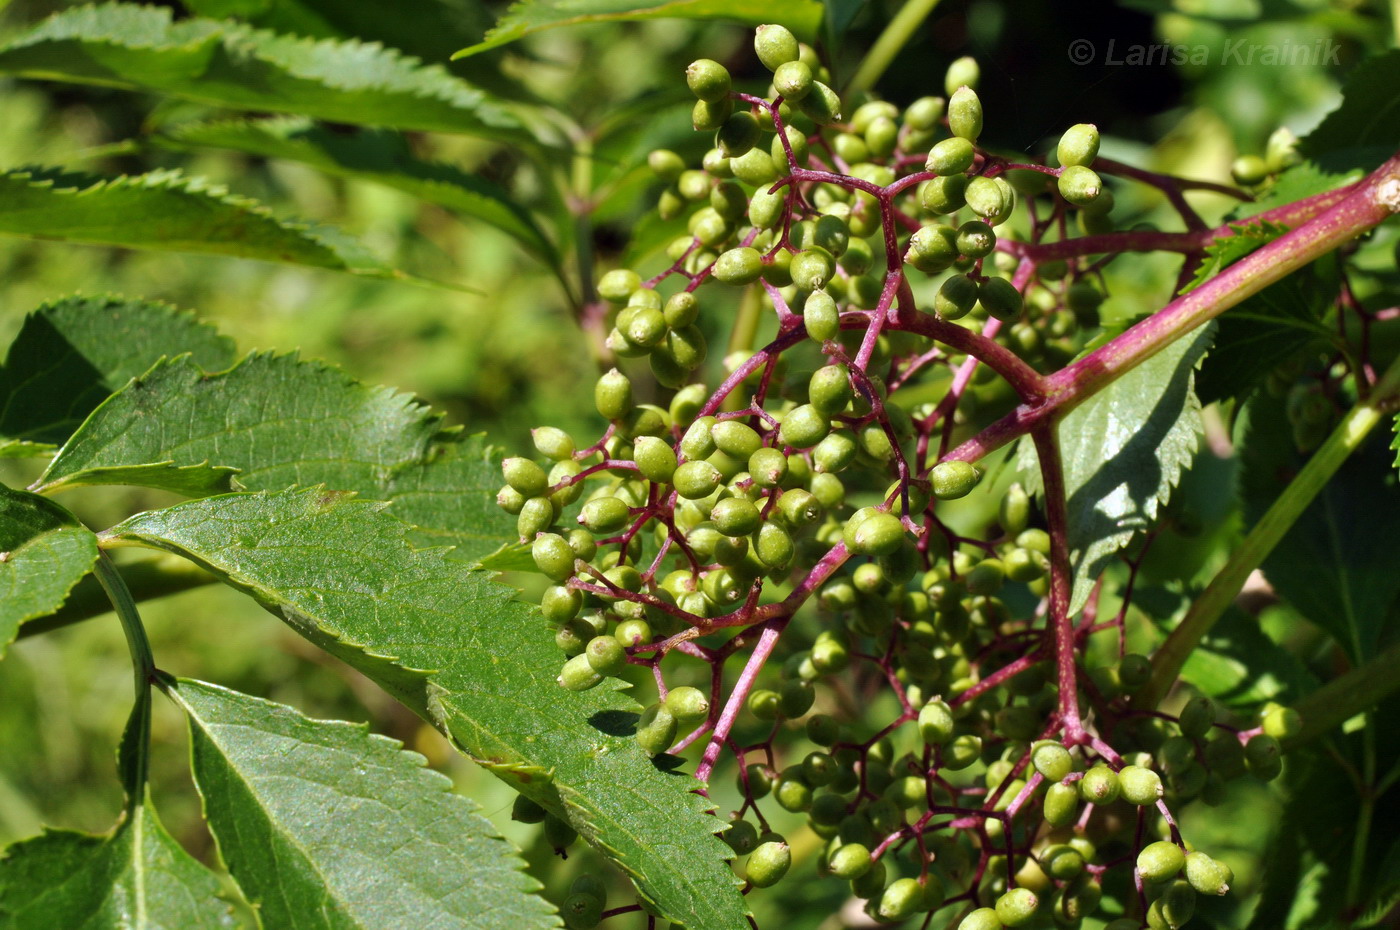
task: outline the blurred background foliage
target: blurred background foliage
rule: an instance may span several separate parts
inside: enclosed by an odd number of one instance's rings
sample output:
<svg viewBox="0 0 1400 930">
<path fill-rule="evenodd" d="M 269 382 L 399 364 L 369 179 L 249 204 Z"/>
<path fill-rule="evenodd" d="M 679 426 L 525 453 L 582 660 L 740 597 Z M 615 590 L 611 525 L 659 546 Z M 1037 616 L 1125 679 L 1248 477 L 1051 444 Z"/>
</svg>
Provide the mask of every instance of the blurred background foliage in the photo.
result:
<svg viewBox="0 0 1400 930">
<path fill-rule="evenodd" d="M 223 258 L 0 239 L 0 344 L 8 344 L 25 314 L 41 303 L 73 292 L 139 295 L 194 309 L 248 349 L 293 350 L 341 365 L 359 379 L 414 393 L 509 450 L 525 449 L 530 424 L 551 423 L 587 436 L 600 430 L 588 389 L 597 363 L 572 317 L 571 298 L 556 276 L 503 233 L 372 183 L 331 179 L 300 164 L 211 151 L 182 154 L 132 142 L 161 126 L 218 112 L 141 93 L 0 78 L 0 165 L 46 164 L 111 175 L 179 165 L 271 206 L 279 216 L 335 223 L 406 270 L 471 289 L 473 293 Z M 1237 154 L 1258 153 L 1278 125 L 1305 134 L 1338 102 L 1340 82 L 1355 62 L 1395 44 L 1395 12 L 1380 0 L 1140 0 L 1113 5 L 1001 0 L 944 0 L 893 61 L 875 91 L 900 105 L 940 89 L 947 62 L 970 53 L 981 62 L 987 146 L 1040 155 L 1071 122 L 1093 121 L 1105 132 L 1103 154 L 1148 168 L 1220 180 Z M 592 158 L 562 152 L 549 170 L 505 147 L 469 137 L 413 134 L 414 151 L 505 184 L 540 217 L 569 261 L 607 267 L 642 254 L 630 239 L 660 247 L 671 237 L 651 213 L 656 189 L 643 164 L 650 149 L 670 146 L 697 164 L 710 140 L 690 130 L 682 68 L 695 57 L 714 57 L 757 87 L 767 81 L 751 50 L 749 30 L 729 24 L 655 20 L 578 26 L 548 31 L 452 66 L 454 71 L 505 96 L 555 107 L 561 137 L 591 145 Z M 112 757 L 130 702 L 126 649 L 116 619 L 109 615 L 53 634 L 22 639 L 0 666 L 0 846 L 35 833 L 42 824 L 104 830 L 121 804 Z M 448 773 L 529 856 L 540 876 L 558 888 L 591 861 L 587 850 L 554 862 L 533 829 L 509 821 L 510 790 L 450 753 L 443 740 L 372 686 L 229 589 L 215 586 L 152 602 L 143 608 L 161 667 L 288 703 L 314 716 L 364 720 L 422 752 Z M 174 710 L 157 703 L 153 788 L 170 829 L 198 856 L 213 858 L 185 763 L 183 726 Z M 1171 260 L 1134 259 L 1109 265 L 1106 323 L 1150 312 L 1165 301 L 1176 275 Z M 506 5 L 441 0 L 442 14 L 461 33 L 409 29 L 400 42 L 435 61 L 476 40 Z M 815 927 L 842 904 L 838 885 L 789 880 L 762 898 L 760 914 L 786 914 L 786 926 Z M 1231 834 L 1231 811 L 1204 816 L 1186 811 L 1187 832 L 1234 864 L 1242 889 L 1255 887 L 1254 858 L 1268 837 Z M 833 60 L 839 79 L 850 73 L 901 4 L 893 0 L 831 5 L 856 11 Z M 64 501 L 98 527 L 157 502 L 149 492 L 68 492 Z M 1183 495 L 1201 494 L 1220 544 L 1235 538 L 1239 520 L 1210 488 L 1230 479 L 1228 462 L 1193 471 Z M 1225 51 L 1238 41 L 1324 47 L 1314 61 L 1276 68 L 1234 60 Z M 1207 49 L 1203 63 L 1112 65 L 1110 51 L 1167 43 Z M 0 3 L 0 40 L 68 4 L 42 0 Z M 1153 195 L 1121 190 L 1119 224 L 1170 220 Z M 1306 650 L 1316 633 L 1281 606 L 1265 616 L 1265 630 Z M 1248 906 L 1234 895 L 1209 907 L 1218 926 L 1245 926 Z M 1230 801 L 1268 815 L 1280 802 L 1259 787 Z M 1193 200 L 1209 221 L 1218 221 L 1230 204 L 1207 193 Z M 593 204 L 587 223 L 572 215 L 562 189 Z M 1076 39 L 1093 43 L 1090 64 L 1074 64 L 1067 51 Z M 22 481 L 26 464 L 0 463 L 5 481 Z M 811 872 L 811 853 L 798 838 L 798 870 Z M 1174 557 L 1169 529 L 1155 559 Z M 1180 567 L 1163 561 L 1156 570 L 1164 578 Z"/>
</svg>

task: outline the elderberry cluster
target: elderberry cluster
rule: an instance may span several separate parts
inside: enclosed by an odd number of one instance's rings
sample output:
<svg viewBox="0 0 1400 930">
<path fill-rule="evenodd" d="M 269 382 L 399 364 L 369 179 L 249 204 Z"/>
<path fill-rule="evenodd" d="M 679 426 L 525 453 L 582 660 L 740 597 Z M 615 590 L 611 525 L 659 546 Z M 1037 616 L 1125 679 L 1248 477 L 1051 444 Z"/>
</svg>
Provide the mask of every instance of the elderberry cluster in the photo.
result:
<svg viewBox="0 0 1400 930">
<path fill-rule="evenodd" d="M 722 826 L 751 889 L 779 882 L 792 860 L 787 841 L 768 826 L 773 806 L 801 814 L 823 843 L 818 865 L 884 923 L 931 913 L 934 927 L 1076 927 L 1114 889 L 1113 929 L 1182 927 L 1199 895 L 1225 894 L 1231 869 L 1185 842 L 1170 807 L 1198 797 L 1217 802 L 1228 778 L 1279 775 L 1280 740 L 1299 726 L 1292 712 L 1275 707 L 1252 729 L 1221 719 L 1209 698 L 1195 697 L 1173 714 L 1132 703 L 1151 671 L 1146 658 L 1127 653 L 1116 666 L 1085 668 L 1080 655 L 1090 635 L 1124 624 L 1053 616 L 1067 562 L 1034 499 L 1019 483 L 1002 488 L 997 505 L 953 521 L 948 503 L 986 492 L 976 434 L 1095 337 L 1104 291 L 1095 249 L 1075 244 L 1115 230 L 1095 126 L 1074 125 L 1061 136 L 1052 164 L 1012 162 L 978 145 L 984 122 L 975 62 L 963 58 L 947 70 L 946 97 L 925 96 L 903 108 L 872 98 L 847 110 L 813 51 L 780 26 L 759 27 L 754 50 L 773 77 L 764 97 L 739 91 L 723 65 L 703 59 L 687 68 L 695 128 L 715 137 L 699 169 L 666 150 L 651 153 L 662 219 L 686 221 L 657 274 L 614 268 L 597 281 L 608 349 L 619 362 L 596 381 L 593 401 L 607 428 L 586 444 L 548 425 L 532 432 L 539 458 L 507 458 L 497 503 L 512 514 L 548 586 L 539 602 L 562 653 L 559 686 L 583 691 L 636 665 L 652 670 L 658 694 L 637 720 L 636 739 L 649 754 L 700 750 L 697 777 L 709 785 L 716 767 L 733 764 L 743 803 Z M 706 381 L 707 340 L 699 323 L 710 284 L 748 290 L 777 328 L 767 345 L 726 357 L 717 378 Z M 563 906 L 570 927 L 593 927 L 603 915 L 606 892 L 586 880 Z M 569 828 L 523 800 L 515 816 L 544 823 L 551 843 L 567 846 Z M 638 402 L 633 380 L 647 373 L 670 395 L 666 406 Z M 893 716 L 869 720 L 876 692 L 893 693 Z"/>
</svg>

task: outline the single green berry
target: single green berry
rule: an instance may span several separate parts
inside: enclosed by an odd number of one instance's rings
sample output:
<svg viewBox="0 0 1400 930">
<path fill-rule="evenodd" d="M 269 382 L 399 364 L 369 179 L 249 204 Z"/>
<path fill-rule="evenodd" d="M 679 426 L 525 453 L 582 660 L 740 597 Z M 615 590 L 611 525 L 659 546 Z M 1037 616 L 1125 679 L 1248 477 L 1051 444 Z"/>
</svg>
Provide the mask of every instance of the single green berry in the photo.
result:
<svg viewBox="0 0 1400 930">
<path fill-rule="evenodd" d="M 967 221 L 958 228 L 956 242 L 960 254 L 968 258 L 982 258 L 992 253 L 995 248 L 997 238 L 991 227 L 982 221 Z"/>
<path fill-rule="evenodd" d="M 716 421 L 712 426 L 710 432 L 717 448 L 726 454 L 740 460 L 746 460 L 762 446 L 762 439 L 757 431 L 736 419 Z"/>
<path fill-rule="evenodd" d="M 1201 695 L 1190 699 L 1179 714 L 1179 725 L 1182 735 L 1192 739 L 1203 739 L 1210 731 L 1215 721 L 1216 709 L 1212 700 L 1208 696 Z"/>
<path fill-rule="evenodd" d="M 1087 771 L 1078 783 L 1080 797 L 1086 802 L 1098 805 L 1107 805 L 1119 797 L 1121 788 L 1117 774 L 1105 764 L 1100 763 Z"/>
<path fill-rule="evenodd" d="M 988 315 L 1004 322 L 1014 321 L 1021 316 L 1023 303 L 1021 294 L 1009 280 L 998 277 L 990 277 L 978 285 L 978 302 Z"/>
<path fill-rule="evenodd" d="M 707 460 L 685 462 L 676 469 L 672 477 L 672 482 L 681 497 L 688 500 L 697 500 L 706 497 L 718 489 L 723 479 L 718 469 Z"/>
<path fill-rule="evenodd" d="M 850 373 L 845 365 L 835 364 L 818 369 L 809 379 L 808 390 L 809 403 L 817 412 L 828 417 L 842 413 L 855 396 L 850 383 Z"/>
<path fill-rule="evenodd" d="M 766 842 L 757 846 L 749 856 L 746 873 L 748 880 L 754 887 L 764 888 L 775 884 L 785 876 L 791 864 L 790 848 L 786 842 Z"/>
<path fill-rule="evenodd" d="M 953 771 L 959 771 L 971 765 L 980 759 L 982 748 L 981 738 L 974 734 L 963 734 L 958 736 L 942 748 L 942 758 L 943 766 Z"/>
<path fill-rule="evenodd" d="M 657 755 L 665 752 L 674 742 L 678 726 L 676 718 L 662 704 L 658 703 L 645 708 L 639 719 L 635 736 L 642 749 L 650 755 Z"/>
<path fill-rule="evenodd" d="M 808 336 L 818 342 L 823 342 L 836 338 L 840 331 L 839 309 L 834 299 L 823 288 L 812 292 L 804 303 L 802 311 L 803 320 Z"/>
<path fill-rule="evenodd" d="M 970 56 L 963 56 L 951 62 L 945 73 L 945 92 L 950 96 L 954 94 L 959 87 L 965 86 L 976 89 L 980 79 L 980 69 L 976 60 Z"/>
<path fill-rule="evenodd" d="M 971 463 L 958 460 L 951 460 L 936 464 L 930 472 L 931 489 L 934 497 L 939 500 L 952 500 L 967 496 L 980 480 L 981 472 Z"/>
<path fill-rule="evenodd" d="M 949 127 L 953 134 L 970 142 L 975 143 L 983 128 L 983 110 L 981 102 L 976 93 L 971 87 L 965 84 L 950 93 L 947 110 Z"/>
<path fill-rule="evenodd" d="M 873 864 L 869 849 L 861 843 L 846 843 L 834 851 L 828 861 L 828 870 L 840 879 L 853 880 L 868 872 Z"/>
<path fill-rule="evenodd" d="M 1186 880 L 1195 891 L 1201 894 L 1216 895 L 1225 895 L 1234 879 L 1233 872 L 1228 865 L 1212 858 L 1204 852 L 1196 851 L 1186 856 L 1184 865 Z"/>
<path fill-rule="evenodd" d="M 889 922 L 896 922 L 911 916 L 917 911 L 926 909 L 924 889 L 915 878 L 906 877 L 897 879 L 889 885 L 881 896 L 876 913 L 879 920 Z"/>
<path fill-rule="evenodd" d="M 828 435 L 831 425 L 829 418 L 822 414 L 813 404 L 803 404 L 789 411 L 783 417 L 779 432 L 779 441 L 786 445 L 801 449 L 808 449 L 816 445 Z"/>
<path fill-rule="evenodd" d="M 532 544 L 532 558 L 537 568 L 554 582 L 562 582 L 573 576 L 575 559 L 573 551 L 564 536 L 547 532 L 536 537 Z"/>
<path fill-rule="evenodd" d="M 771 570 L 780 571 L 790 567 L 796 554 L 796 546 L 790 533 L 778 523 L 765 523 L 759 529 L 754 539 L 753 550 L 763 564 Z"/>
<path fill-rule="evenodd" d="M 808 785 L 795 773 L 784 772 L 777 783 L 774 790 L 774 797 L 778 804 L 786 810 L 796 813 L 804 812 L 810 808 L 813 802 L 813 795 L 812 788 Z"/>
<path fill-rule="evenodd" d="M 522 541 L 532 540 L 536 535 L 547 530 L 554 522 L 557 516 L 556 506 L 545 496 L 530 497 L 523 503 L 517 518 L 517 532 Z"/>
<path fill-rule="evenodd" d="M 771 71 L 775 71 L 784 64 L 798 61 L 800 52 L 798 41 L 792 32 L 784 26 L 775 24 L 763 24 L 755 29 L 754 49 L 763 65 Z"/>
<path fill-rule="evenodd" d="M 509 457 L 502 462 L 502 471 L 508 485 L 527 498 L 543 494 L 548 487 L 547 476 L 543 469 L 531 459 L 520 457 Z"/>
<path fill-rule="evenodd" d="M 1084 206 L 1093 202 L 1099 197 L 1103 189 L 1102 182 L 1098 174 L 1091 169 L 1082 165 L 1075 164 L 1063 169 L 1058 179 L 1057 186 L 1062 197 L 1071 204 L 1078 206 Z"/>
<path fill-rule="evenodd" d="M 601 635 L 590 640 L 583 654 L 595 672 L 608 677 L 617 677 L 627 666 L 627 657 L 623 645 L 612 635 Z"/>
<path fill-rule="evenodd" d="M 1154 770 L 1134 765 L 1126 765 L 1118 772 L 1122 798 L 1129 803 L 1139 806 L 1153 805 L 1162 797 L 1164 792 L 1160 776 Z"/>
<path fill-rule="evenodd" d="M 975 150 L 972 142 L 965 138 L 955 136 L 938 143 L 932 147 L 926 160 L 925 169 L 941 176 L 945 176 L 965 173 L 972 165 L 975 158 Z"/>
<path fill-rule="evenodd" d="M 1037 771 L 1049 782 L 1059 782 L 1073 771 L 1073 760 L 1068 750 L 1061 744 L 1051 741 L 1036 745 L 1032 753 L 1032 762 Z"/>
<path fill-rule="evenodd" d="M 809 93 L 795 103 L 801 112 L 819 126 L 828 126 L 841 121 L 841 104 L 839 96 L 830 86 L 819 80 L 814 80 Z"/>
<path fill-rule="evenodd" d="M 631 381 L 617 369 L 613 368 L 600 377 L 595 387 L 595 406 L 601 415 L 610 420 L 619 420 L 632 410 L 634 405 Z"/>
<path fill-rule="evenodd" d="M 668 483 L 677 467 L 677 456 L 670 443 L 660 437 L 650 436 L 640 436 L 634 443 L 634 458 L 639 470 L 648 480 L 660 483 Z"/>
<path fill-rule="evenodd" d="M 615 269 L 606 273 L 598 280 L 597 289 L 599 295 L 611 303 L 618 304 L 625 304 L 635 290 L 640 289 L 642 283 L 639 275 L 631 269 Z"/>
<path fill-rule="evenodd" d="M 1003 930 L 1003 925 L 995 909 L 988 907 L 983 907 L 972 910 L 957 926 L 957 930 Z"/>
<path fill-rule="evenodd" d="M 932 214 L 942 215 L 954 212 L 966 205 L 966 192 L 970 180 L 964 175 L 956 174 L 949 176 L 940 176 L 926 182 L 919 187 L 920 205 Z"/>
<path fill-rule="evenodd" d="M 1165 840 L 1152 843 L 1141 850 L 1137 858 L 1137 869 L 1144 881 L 1152 883 L 1162 883 L 1172 879 L 1179 873 L 1185 862 L 1185 853 L 1174 843 Z"/>
<path fill-rule="evenodd" d="M 1120 682 L 1125 691 L 1131 693 L 1136 691 L 1148 683 L 1150 679 L 1152 668 L 1150 660 L 1146 657 L 1139 654 L 1129 653 L 1120 660 L 1118 669 Z"/>
<path fill-rule="evenodd" d="M 920 711 L 918 717 L 918 728 L 923 741 L 929 745 L 944 745 L 952 739 L 955 724 L 951 708 L 945 701 L 935 699 L 930 701 Z"/>
<path fill-rule="evenodd" d="M 1079 794 L 1075 786 L 1056 783 L 1049 786 L 1046 792 L 1043 807 L 1045 820 L 1053 826 L 1063 826 L 1073 821 L 1078 813 Z"/>
<path fill-rule="evenodd" d="M 927 96 L 914 100 L 905 110 L 903 116 L 903 122 L 912 129 L 924 131 L 931 130 L 936 127 L 944 112 L 946 102 L 944 98 L 933 96 Z"/>
<path fill-rule="evenodd" d="M 687 86 L 700 101 L 712 103 L 726 98 L 731 91 L 731 78 L 727 69 L 721 63 L 708 59 L 698 59 L 690 64 L 686 71 Z"/>
<path fill-rule="evenodd" d="M 1084 872 L 1086 861 L 1084 855 L 1077 849 L 1068 845 L 1057 845 L 1046 850 L 1040 857 L 1040 863 L 1046 873 L 1052 877 L 1064 881 L 1072 880 Z"/>
<path fill-rule="evenodd" d="M 594 895 L 581 893 L 573 893 L 568 896 L 561 907 L 561 914 L 568 930 L 590 930 L 598 925 L 603 910 L 604 902 Z"/>
<path fill-rule="evenodd" d="M 956 228 L 943 224 L 920 226 L 909 238 L 904 258 L 909 263 L 919 270 L 932 274 L 945 270 L 958 258 Z"/>
<path fill-rule="evenodd" d="M 809 66 L 799 61 L 788 61 L 778 66 L 774 73 L 773 84 L 775 90 L 787 100 L 796 102 L 801 100 L 809 94 L 814 84 L 814 75 Z"/>
<path fill-rule="evenodd" d="M 1277 777 L 1282 771 L 1281 747 L 1278 740 L 1270 735 L 1261 733 L 1251 737 L 1244 747 L 1245 762 L 1249 773 L 1264 781 L 1270 781 Z"/>
<path fill-rule="evenodd" d="M 548 813 L 542 806 L 524 795 L 517 795 L 512 806 L 511 819 L 521 823 L 532 824 L 543 822 Z"/>
<path fill-rule="evenodd" d="M 621 530 L 627 523 L 630 516 L 628 505 L 622 499 L 615 497 L 599 497 L 585 503 L 578 517 L 580 524 L 592 533 L 607 534 Z"/>
<path fill-rule="evenodd" d="M 778 711 L 785 717 L 792 719 L 799 718 L 807 713 L 810 709 L 815 699 L 815 691 L 810 683 L 799 680 L 791 680 L 784 683 L 780 691 L 777 706 Z"/>
<path fill-rule="evenodd" d="M 997 218 L 1008 211 L 1014 203 L 1014 194 L 1008 183 L 999 178 L 975 177 L 968 181 L 964 194 L 968 208 L 982 218 Z"/>
<path fill-rule="evenodd" d="M 709 701 L 703 692 L 696 688 L 687 686 L 670 689 L 664 704 L 676 719 L 679 725 L 687 727 L 694 726 L 707 718 L 709 710 Z"/>
<path fill-rule="evenodd" d="M 1264 734 L 1278 740 L 1288 739 L 1296 736 L 1301 732 L 1303 723 L 1301 715 L 1295 709 L 1279 706 L 1275 706 L 1268 709 L 1262 720 L 1262 727 Z"/>
<path fill-rule="evenodd" d="M 567 690 L 574 691 L 588 690 L 601 682 L 604 676 L 593 668 L 586 654 L 579 654 L 568 660 L 564 665 L 557 679 L 558 683 Z"/>
<path fill-rule="evenodd" d="M 726 498 L 716 503 L 712 511 L 711 520 L 719 531 L 728 537 L 745 537 L 757 530 L 761 521 L 761 514 L 754 503 L 744 498 Z"/>
<path fill-rule="evenodd" d="M 745 820 L 735 820 L 724 833 L 720 835 L 722 840 L 740 855 L 745 855 L 753 851 L 758 846 L 758 836 L 757 831 L 753 824 Z"/>
<path fill-rule="evenodd" d="M 939 317 L 949 321 L 960 319 L 968 314 L 976 306 L 978 290 L 976 283 L 964 275 L 955 274 L 944 281 L 935 297 L 933 307 Z"/>
<path fill-rule="evenodd" d="M 832 255 L 824 249 L 816 247 L 800 251 L 793 256 L 790 267 L 790 272 L 793 281 L 801 290 L 814 291 L 824 288 L 834 272 L 834 260 Z"/>
<path fill-rule="evenodd" d="M 739 286 L 746 285 L 759 279 L 762 268 L 762 257 L 758 251 L 750 247 L 739 247 L 723 252 L 716 261 L 713 268 L 713 276 L 722 283 Z"/>
<path fill-rule="evenodd" d="M 716 132 L 715 144 L 723 156 L 731 159 L 739 157 L 752 150 L 761 137 L 761 131 L 756 117 L 749 110 L 739 110 L 730 114 Z"/>
<path fill-rule="evenodd" d="M 1064 132 L 1057 146 L 1057 157 L 1061 166 L 1087 166 L 1092 163 L 1099 150 L 1100 138 L 1097 127 L 1092 124 L 1076 124 Z"/>
<path fill-rule="evenodd" d="M 901 545 L 905 537 L 905 529 L 900 519 L 891 513 L 878 511 L 866 515 L 853 529 L 848 521 L 847 527 L 851 532 L 851 552 L 860 555 L 877 556 L 891 554 Z M 857 520 L 854 515 L 851 520 Z"/>
<path fill-rule="evenodd" d="M 545 426 L 531 430 L 533 444 L 540 453 L 550 459 L 557 461 L 570 459 L 575 451 L 575 443 L 572 437 L 566 432 L 558 428 Z"/>
<path fill-rule="evenodd" d="M 1038 896 L 1028 888 L 1019 887 L 1007 891 L 996 900 L 994 909 L 998 920 L 1007 927 L 1016 927 L 1031 921 L 1035 916 L 1040 904 Z"/>
<path fill-rule="evenodd" d="M 1231 166 L 1231 173 L 1236 182 L 1242 185 L 1251 186 L 1260 184 L 1270 176 L 1270 170 L 1264 158 L 1257 155 L 1246 155 L 1235 159 Z"/>
<path fill-rule="evenodd" d="M 1149 907 L 1147 915 L 1147 924 L 1150 930 L 1177 930 L 1188 922 L 1194 914 L 1196 893 L 1187 882 L 1177 881 L 1168 886 L 1162 893 Z"/>
</svg>

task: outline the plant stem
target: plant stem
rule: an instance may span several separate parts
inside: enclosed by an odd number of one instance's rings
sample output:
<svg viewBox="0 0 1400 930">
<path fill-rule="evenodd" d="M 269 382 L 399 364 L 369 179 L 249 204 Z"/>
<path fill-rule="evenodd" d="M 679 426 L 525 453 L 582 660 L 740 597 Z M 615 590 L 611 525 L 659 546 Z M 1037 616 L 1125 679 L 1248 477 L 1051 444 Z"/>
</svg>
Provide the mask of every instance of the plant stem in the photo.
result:
<svg viewBox="0 0 1400 930">
<path fill-rule="evenodd" d="M 188 561 L 174 556 L 162 555 L 157 558 L 131 563 L 122 567 L 122 579 L 134 601 L 141 602 L 171 595 L 217 582 L 216 578 Z M 20 628 L 19 639 L 46 633 L 107 614 L 113 610 L 112 603 L 99 581 L 93 576 L 88 576 L 75 587 L 59 611 L 49 616 L 28 622 Z"/>
<path fill-rule="evenodd" d="M 1051 541 L 1047 639 L 1053 646 L 1059 695 L 1059 711 L 1066 745 L 1077 745 L 1085 739 L 1085 733 L 1079 713 L 1074 631 L 1070 609 L 1072 572 L 1070 566 L 1067 534 L 1068 520 L 1066 490 L 1055 422 L 1051 421 L 1035 430 L 1033 434 L 1042 474 L 1047 526 Z"/>
<path fill-rule="evenodd" d="M 1154 708 L 1174 683 L 1188 657 L 1241 590 L 1248 576 L 1260 565 L 1338 469 L 1383 417 L 1381 410 L 1400 396 L 1400 359 L 1394 361 L 1368 396 L 1353 408 L 1268 509 L 1194 603 L 1152 659 L 1152 675 L 1147 685 L 1134 697 L 1133 705 L 1139 708 Z"/>
<path fill-rule="evenodd" d="M 151 722 L 151 682 L 157 672 L 152 651 L 134 599 L 107 552 L 101 550 L 93 571 L 109 597 L 125 633 L 134 668 L 135 702 L 119 752 L 119 767 L 127 797 L 128 813 L 143 803 L 148 774 Z"/>
<path fill-rule="evenodd" d="M 865 57 L 856 73 L 847 86 L 842 96 L 854 96 L 871 89 L 890 66 L 899 52 L 910 40 L 918 28 L 938 4 L 938 0 L 908 0 L 888 24 Z"/>
<path fill-rule="evenodd" d="M 1395 673 L 1400 660 L 1400 643 L 1396 643 L 1378 653 L 1371 660 L 1333 680 L 1296 703 L 1294 707 L 1302 718 L 1302 729 L 1296 736 L 1284 741 L 1286 748 L 1291 749 L 1311 742 L 1326 734 L 1350 718 L 1374 706 L 1381 700 L 1400 689 L 1400 676 Z"/>
</svg>

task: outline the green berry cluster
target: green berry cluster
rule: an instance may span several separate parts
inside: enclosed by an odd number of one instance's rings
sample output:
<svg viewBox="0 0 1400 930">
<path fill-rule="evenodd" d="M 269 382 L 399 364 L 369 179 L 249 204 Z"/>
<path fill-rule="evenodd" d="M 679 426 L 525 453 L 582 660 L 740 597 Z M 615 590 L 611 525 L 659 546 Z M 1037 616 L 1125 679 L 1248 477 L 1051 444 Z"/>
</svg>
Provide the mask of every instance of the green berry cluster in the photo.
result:
<svg viewBox="0 0 1400 930">
<path fill-rule="evenodd" d="M 506 458 L 498 504 L 517 516 L 520 538 L 548 583 L 539 600 L 562 654 L 559 685 L 581 691 L 614 677 L 657 692 L 636 720 L 635 741 L 646 754 L 700 752 L 697 775 L 711 784 L 716 766 L 733 763 L 741 802 L 721 832 L 750 888 L 770 887 L 786 875 L 793 853 L 768 818 L 797 815 L 822 842 L 817 869 L 848 887 L 879 923 L 937 911 L 962 929 L 1076 925 L 1098 911 L 1107 875 L 1125 872 L 1148 888 L 1132 926 L 1181 927 L 1199 894 L 1224 894 L 1230 868 L 1185 844 L 1170 809 L 1198 798 L 1217 804 L 1230 778 L 1279 774 L 1281 742 L 1299 727 L 1290 710 L 1269 707 L 1255 730 L 1234 726 L 1207 697 L 1194 697 L 1173 714 L 1132 705 L 1152 674 L 1150 659 L 1128 652 L 1116 665 L 1091 669 L 1058 651 L 1045 615 L 1066 556 L 1025 486 L 990 475 L 956 444 L 1016 400 L 1028 377 L 1063 366 L 1097 335 L 1104 285 L 1072 236 L 1111 233 L 1113 200 L 1096 126 L 1080 123 L 1062 133 L 1050 164 L 1013 162 L 986 146 L 976 63 L 963 58 L 948 67 L 943 96 L 924 96 L 901 108 L 881 99 L 840 100 L 820 59 L 781 25 L 759 27 L 753 49 L 769 80 L 765 94 L 708 58 L 686 69 L 694 127 L 714 140 L 698 169 L 667 149 L 650 153 L 661 219 L 686 224 L 660 270 L 612 269 L 596 283 L 606 348 L 616 363 L 593 386 L 602 435 L 582 443 L 554 426 L 534 430 L 535 457 Z M 704 336 L 743 288 L 770 321 L 768 343 L 712 360 Z M 591 926 L 602 903 L 576 888 L 564 910 L 571 926 Z M 889 719 L 867 720 L 867 699 L 893 692 Z M 1084 649 L 1093 629 L 1070 627 L 1071 648 Z"/>
</svg>

